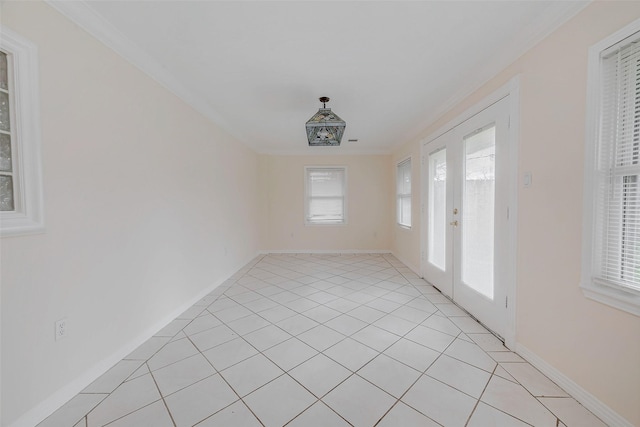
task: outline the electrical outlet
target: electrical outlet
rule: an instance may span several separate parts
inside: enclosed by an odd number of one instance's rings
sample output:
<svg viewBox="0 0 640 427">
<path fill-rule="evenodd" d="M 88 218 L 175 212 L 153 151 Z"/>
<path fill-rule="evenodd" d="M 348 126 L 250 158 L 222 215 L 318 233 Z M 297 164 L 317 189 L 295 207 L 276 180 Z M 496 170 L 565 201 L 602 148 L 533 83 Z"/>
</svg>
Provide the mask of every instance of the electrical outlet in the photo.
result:
<svg viewBox="0 0 640 427">
<path fill-rule="evenodd" d="M 68 319 L 64 318 L 55 322 L 55 340 L 57 341 L 62 339 L 66 337 L 68 332 L 67 327 L 67 320 Z"/>
</svg>

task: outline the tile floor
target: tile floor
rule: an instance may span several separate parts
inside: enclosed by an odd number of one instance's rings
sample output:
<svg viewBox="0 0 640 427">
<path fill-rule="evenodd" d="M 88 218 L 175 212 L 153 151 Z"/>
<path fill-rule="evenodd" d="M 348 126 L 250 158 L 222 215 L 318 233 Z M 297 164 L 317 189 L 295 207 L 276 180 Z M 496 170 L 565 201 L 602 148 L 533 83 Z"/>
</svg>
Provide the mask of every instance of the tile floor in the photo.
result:
<svg viewBox="0 0 640 427">
<path fill-rule="evenodd" d="M 391 255 L 357 255 L 268 255 L 257 258 L 205 298 L 194 305 L 39 425 L 39 427 L 162 427 L 267 426 L 312 427 L 353 426 L 359 427 L 466 426 L 472 427 L 511 426 L 601 426 L 605 425 L 555 384 L 513 352 Z"/>
</svg>

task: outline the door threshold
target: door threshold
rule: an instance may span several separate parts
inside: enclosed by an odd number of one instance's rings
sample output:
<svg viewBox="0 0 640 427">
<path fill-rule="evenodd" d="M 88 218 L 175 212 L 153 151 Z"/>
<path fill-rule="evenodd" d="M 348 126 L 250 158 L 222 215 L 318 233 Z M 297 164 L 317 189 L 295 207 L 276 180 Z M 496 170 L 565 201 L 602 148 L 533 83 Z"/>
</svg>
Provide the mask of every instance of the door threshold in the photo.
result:
<svg viewBox="0 0 640 427">
<path fill-rule="evenodd" d="M 470 317 L 485 328 L 487 331 L 493 335 L 505 345 L 505 339 L 486 325 L 469 312 L 463 307 L 461 306 L 451 298 L 445 294 L 439 289 L 435 285 L 430 284 L 433 288 L 437 290 L 440 294 L 450 301 L 450 302 L 463 311 Z"/>
</svg>

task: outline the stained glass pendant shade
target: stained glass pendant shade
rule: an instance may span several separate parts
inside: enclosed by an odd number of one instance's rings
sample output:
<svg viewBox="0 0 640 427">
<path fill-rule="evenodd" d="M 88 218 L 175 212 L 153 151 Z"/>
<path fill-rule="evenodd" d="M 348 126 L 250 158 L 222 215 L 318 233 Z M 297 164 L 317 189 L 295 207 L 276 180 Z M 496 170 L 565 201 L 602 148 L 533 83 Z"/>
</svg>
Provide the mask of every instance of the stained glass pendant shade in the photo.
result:
<svg viewBox="0 0 640 427">
<path fill-rule="evenodd" d="M 326 108 L 326 103 L 329 101 L 329 97 L 322 97 L 318 99 L 323 103 L 323 107 L 306 123 L 306 130 L 309 146 L 339 146 L 346 126 L 345 122 L 328 108 Z"/>
</svg>

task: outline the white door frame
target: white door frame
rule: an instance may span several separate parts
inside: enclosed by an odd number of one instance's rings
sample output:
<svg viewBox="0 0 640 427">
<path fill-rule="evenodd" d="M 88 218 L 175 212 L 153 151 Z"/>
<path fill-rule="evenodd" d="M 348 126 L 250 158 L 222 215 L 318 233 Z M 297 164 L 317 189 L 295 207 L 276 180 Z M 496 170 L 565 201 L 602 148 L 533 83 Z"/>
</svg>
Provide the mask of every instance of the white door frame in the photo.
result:
<svg viewBox="0 0 640 427">
<path fill-rule="evenodd" d="M 508 133 L 509 156 L 508 163 L 508 203 L 509 207 L 508 254 L 506 273 L 507 284 L 506 288 L 507 296 L 507 325 L 505 325 L 505 345 L 511 349 L 515 349 L 516 339 L 516 323 L 517 237 L 517 228 L 518 218 L 517 211 L 518 181 L 519 113 L 519 91 L 520 87 L 518 75 L 507 83 L 428 136 L 420 142 L 421 158 L 421 213 L 420 217 L 421 227 L 420 246 L 421 250 L 420 269 L 421 276 L 424 277 L 426 261 L 427 224 L 426 199 L 427 189 L 422 185 L 425 181 L 426 175 L 425 157 L 430 153 L 425 153 L 425 145 L 502 99 L 508 97 L 510 121 Z"/>
</svg>

